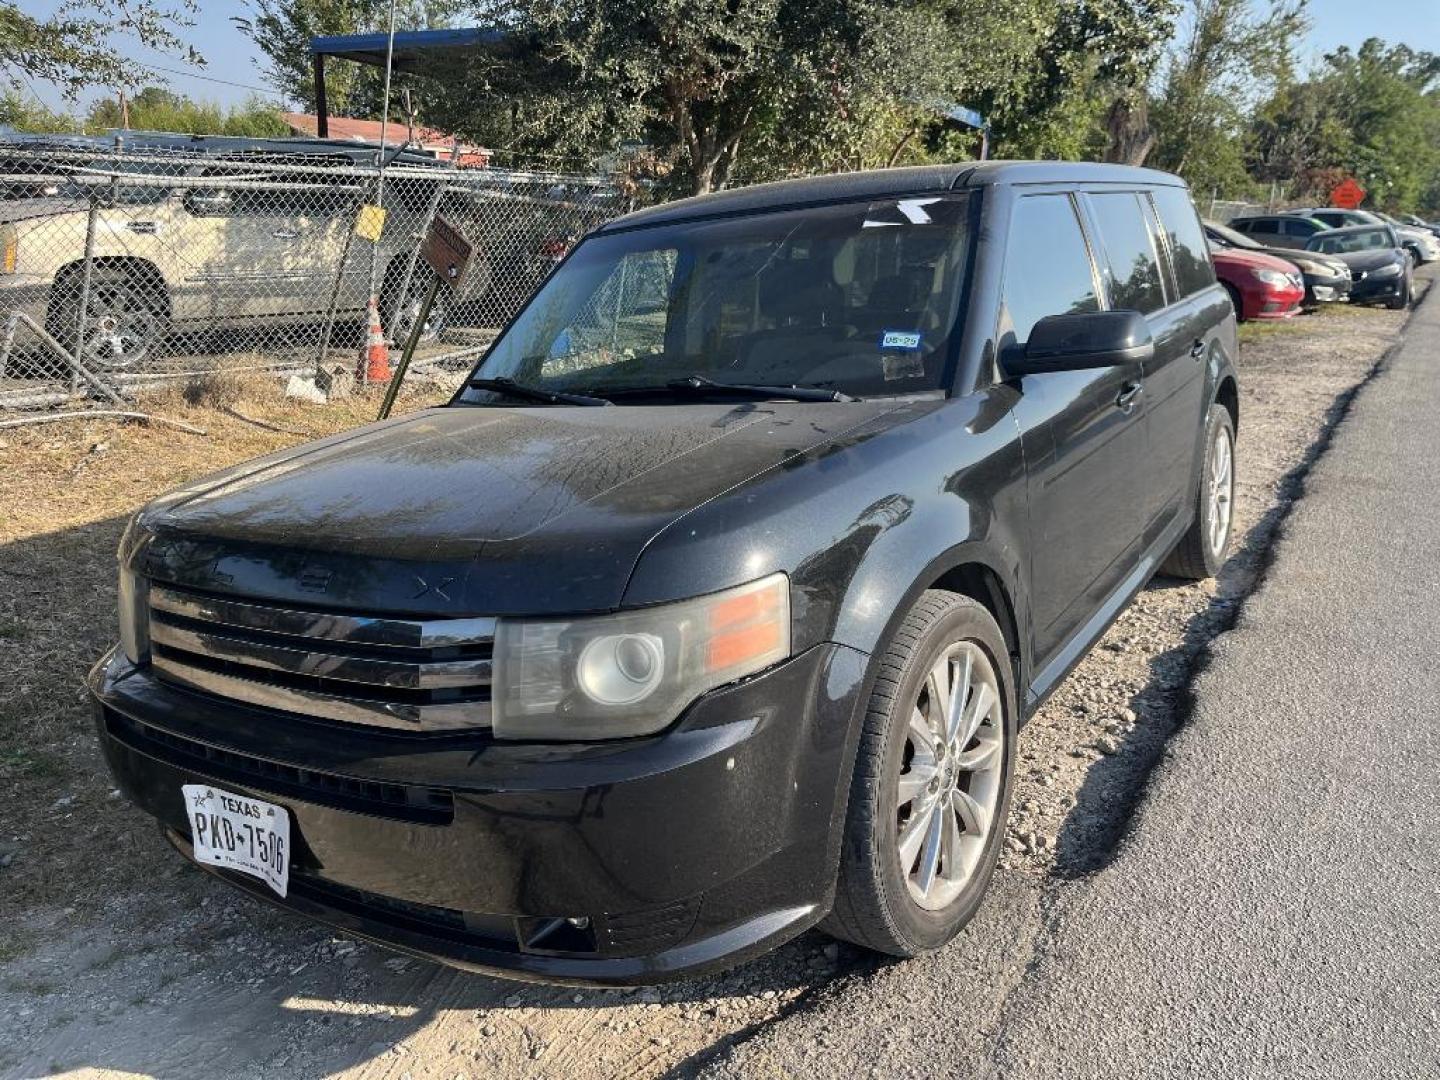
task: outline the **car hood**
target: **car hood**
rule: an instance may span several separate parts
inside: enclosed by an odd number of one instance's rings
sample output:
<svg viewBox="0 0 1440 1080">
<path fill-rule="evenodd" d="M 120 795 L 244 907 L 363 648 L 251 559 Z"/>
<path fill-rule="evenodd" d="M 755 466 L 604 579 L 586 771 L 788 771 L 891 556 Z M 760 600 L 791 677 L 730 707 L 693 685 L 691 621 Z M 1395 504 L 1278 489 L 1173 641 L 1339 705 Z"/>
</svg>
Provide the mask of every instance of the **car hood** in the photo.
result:
<svg viewBox="0 0 1440 1080">
<path fill-rule="evenodd" d="M 59 197 L 39 197 L 4 200 L 0 200 L 0 222 L 5 224 L 84 211 L 84 206 L 70 199 Z"/>
<path fill-rule="evenodd" d="M 1335 256 L 1299 249 L 1264 248 L 1260 253 L 1279 259 L 1291 265 L 1295 265 L 1295 259 L 1303 259 L 1327 266 L 1337 274 L 1343 274 L 1346 270 L 1345 264 Z"/>
<path fill-rule="evenodd" d="M 190 485 L 154 503 L 142 513 L 134 560 L 153 577 L 186 586 L 253 597 L 390 612 L 493 614 L 602 610 L 617 607 L 635 562 L 651 538 L 679 516 L 812 448 L 884 430 L 898 413 L 893 402 L 798 404 L 762 403 L 651 406 L 526 408 L 456 407 L 434 409 L 289 450 Z"/>
<path fill-rule="evenodd" d="M 1330 256 L 1344 262 L 1351 271 L 1372 271 L 1393 263 L 1408 261 L 1406 257 L 1398 249 L 1378 248 L 1358 252 L 1336 253 Z"/>
<path fill-rule="evenodd" d="M 1260 252 L 1231 248 L 1212 252 L 1213 261 L 1219 264 L 1228 264 L 1241 268 L 1261 268 L 1274 270 L 1288 274 L 1297 273 L 1297 267 L 1287 259 Z"/>
</svg>

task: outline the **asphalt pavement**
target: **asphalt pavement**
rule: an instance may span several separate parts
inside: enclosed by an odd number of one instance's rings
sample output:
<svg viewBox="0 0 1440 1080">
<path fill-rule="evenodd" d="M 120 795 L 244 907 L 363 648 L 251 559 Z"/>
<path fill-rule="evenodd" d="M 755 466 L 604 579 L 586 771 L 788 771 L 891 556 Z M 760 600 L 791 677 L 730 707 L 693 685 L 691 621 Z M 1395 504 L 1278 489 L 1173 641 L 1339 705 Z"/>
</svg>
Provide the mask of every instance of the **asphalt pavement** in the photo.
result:
<svg viewBox="0 0 1440 1080">
<path fill-rule="evenodd" d="M 804 1075 L 1059 1077 L 1440 1078 L 1440 648 L 1440 302 L 1432 298 L 1413 315 L 1401 345 L 1356 396 L 1281 531 L 1269 571 L 1195 682 L 1193 714 L 1170 744 L 1116 858 L 1102 871 L 1049 889 L 1037 904 L 995 895 L 959 942 L 939 954 L 856 978 L 709 1064 L 713 1076 Z M 1014 949 L 987 995 L 966 975 L 983 951 Z"/>
</svg>

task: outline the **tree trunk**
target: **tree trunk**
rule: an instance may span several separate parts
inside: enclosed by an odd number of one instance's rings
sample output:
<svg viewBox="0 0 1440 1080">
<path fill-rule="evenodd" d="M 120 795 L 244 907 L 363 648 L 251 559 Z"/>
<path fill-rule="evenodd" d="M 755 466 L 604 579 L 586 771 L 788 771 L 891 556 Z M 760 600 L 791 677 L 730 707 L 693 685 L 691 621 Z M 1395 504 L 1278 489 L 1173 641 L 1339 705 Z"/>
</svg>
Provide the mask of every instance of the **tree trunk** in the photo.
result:
<svg viewBox="0 0 1440 1080">
<path fill-rule="evenodd" d="M 1148 107 L 1143 97 L 1133 102 L 1121 96 L 1112 105 L 1107 116 L 1108 141 L 1105 157 L 1106 161 L 1136 166 L 1142 165 L 1156 144 L 1156 138 L 1148 119 Z"/>
</svg>

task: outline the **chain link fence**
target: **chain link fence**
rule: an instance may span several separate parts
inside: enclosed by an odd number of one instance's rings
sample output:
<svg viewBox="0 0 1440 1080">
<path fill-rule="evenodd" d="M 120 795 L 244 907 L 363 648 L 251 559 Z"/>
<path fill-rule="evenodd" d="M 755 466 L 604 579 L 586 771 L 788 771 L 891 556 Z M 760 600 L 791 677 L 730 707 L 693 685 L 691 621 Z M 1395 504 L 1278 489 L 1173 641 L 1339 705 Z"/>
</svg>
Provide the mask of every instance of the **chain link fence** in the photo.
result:
<svg viewBox="0 0 1440 1080">
<path fill-rule="evenodd" d="M 55 404 L 80 392 L 116 399 L 130 386 L 208 372 L 260 369 L 314 372 L 342 363 L 353 369 L 366 336 L 370 297 L 376 297 L 383 331 L 392 344 L 404 344 L 419 313 L 431 272 L 420 256 L 420 240 L 438 214 L 470 240 L 476 256 L 459 291 L 442 286 L 420 332 L 417 365 L 468 366 L 581 234 L 627 208 L 618 189 L 605 178 L 492 168 L 454 168 L 408 152 L 382 165 L 373 149 L 317 144 L 313 152 L 145 150 L 18 142 L 0 144 L 0 408 Z M 367 207 L 383 206 L 383 227 Z"/>
</svg>

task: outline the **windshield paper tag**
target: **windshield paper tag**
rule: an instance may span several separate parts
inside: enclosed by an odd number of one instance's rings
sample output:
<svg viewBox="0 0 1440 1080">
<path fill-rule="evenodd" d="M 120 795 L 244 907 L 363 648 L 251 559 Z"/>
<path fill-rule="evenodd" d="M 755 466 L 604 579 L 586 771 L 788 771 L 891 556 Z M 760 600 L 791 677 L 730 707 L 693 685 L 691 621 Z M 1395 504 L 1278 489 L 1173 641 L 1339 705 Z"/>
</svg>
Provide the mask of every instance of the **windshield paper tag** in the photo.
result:
<svg viewBox="0 0 1440 1080">
<path fill-rule="evenodd" d="M 920 348 L 921 342 L 921 332 L 887 330 L 883 332 L 880 345 L 881 349 L 903 349 L 912 350 Z"/>
</svg>

